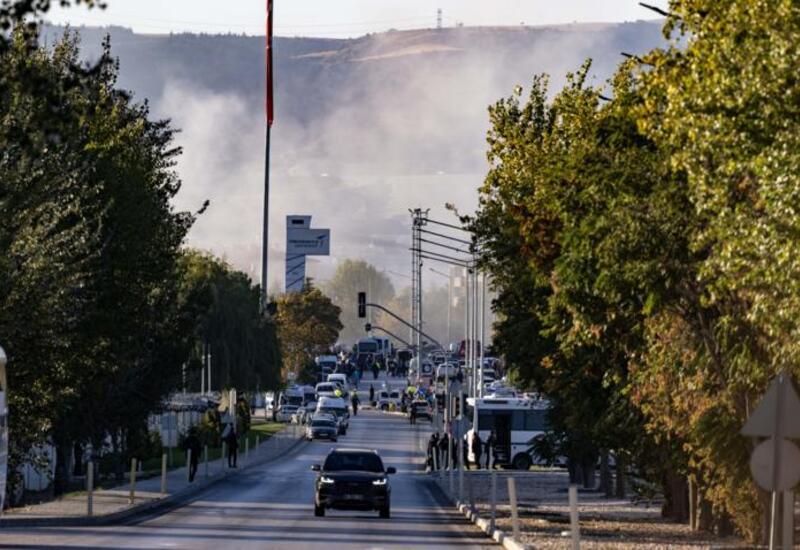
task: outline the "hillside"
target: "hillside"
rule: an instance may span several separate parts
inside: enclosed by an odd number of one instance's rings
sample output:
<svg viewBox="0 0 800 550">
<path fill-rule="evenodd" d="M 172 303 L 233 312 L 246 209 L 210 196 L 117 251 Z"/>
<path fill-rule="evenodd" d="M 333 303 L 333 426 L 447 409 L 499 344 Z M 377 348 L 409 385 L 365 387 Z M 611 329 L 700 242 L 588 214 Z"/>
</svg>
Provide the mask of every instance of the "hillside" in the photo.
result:
<svg viewBox="0 0 800 550">
<path fill-rule="evenodd" d="M 406 207 L 426 204 L 438 209 L 447 200 L 468 211 L 475 206 L 477 188 L 485 171 L 485 137 L 488 105 L 511 93 L 516 85 L 527 85 L 536 73 L 550 73 L 554 87 L 563 83 L 565 72 L 577 69 L 586 58 L 593 58 L 593 83 L 602 84 L 621 60 L 620 52 L 641 53 L 663 42 L 658 21 L 615 24 L 582 24 L 548 27 L 454 28 L 388 32 L 349 40 L 278 37 L 275 42 L 276 121 L 274 129 L 274 216 L 272 232 L 276 258 L 280 257 L 284 213 L 314 213 L 316 225 L 332 227 L 336 255 L 381 258 L 396 270 L 407 270 Z M 213 206 L 192 232 L 193 243 L 227 253 L 236 264 L 248 270 L 258 265 L 260 193 L 263 170 L 264 38 L 232 35 L 140 35 L 123 28 L 79 28 L 86 58 L 97 57 L 103 35 L 110 33 L 113 53 L 121 62 L 120 85 L 149 100 L 157 116 L 171 118 L 183 131 L 179 138 L 186 152 L 178 167 L 184 180 L 180 207 L 195 207 L 208 196 Z M 47 28 L 42 39 L 52 44 L 64 29 Z M 369 246 L 364 247 L 364 223 L 369 223 Z M 278 279 L 282 267 L 271 272 Z M 325 278 L 325 267 L 316 274 Z"/>
</svg>

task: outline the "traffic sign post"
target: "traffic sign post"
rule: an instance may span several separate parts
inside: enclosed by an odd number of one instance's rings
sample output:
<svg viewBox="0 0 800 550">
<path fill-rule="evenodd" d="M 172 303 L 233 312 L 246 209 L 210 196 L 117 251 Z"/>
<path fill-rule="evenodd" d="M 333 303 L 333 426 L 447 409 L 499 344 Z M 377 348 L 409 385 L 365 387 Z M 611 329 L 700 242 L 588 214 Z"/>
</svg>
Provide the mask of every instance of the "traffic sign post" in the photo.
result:
<svg viewBox="0 0 800 550">
<path fill-rule="evenodd" d="M 789 491 L 800 481 L 800 449 L 788 439 L 800 439 L 800 398 L 793 386 L 790 375 L 782 373 L 775 378 L 758 406 L 752 413 L 741 431 L 742 435 L 767 439 L 756 446 L 751 456 L 750 467 L 754 479 L 759 486 L 772 493 L 769 549 L 776 549 L 780 518 L 778 511 L 779 493 Z M 792 547 L 792 537 L 783 536 L 783 547 L 788 549 Z M 791 527 L 784 524 L 783 533 L 792 532 Z M 784 523 L 792 519 L 789 514 L 784 514 Z"/>
</svg>

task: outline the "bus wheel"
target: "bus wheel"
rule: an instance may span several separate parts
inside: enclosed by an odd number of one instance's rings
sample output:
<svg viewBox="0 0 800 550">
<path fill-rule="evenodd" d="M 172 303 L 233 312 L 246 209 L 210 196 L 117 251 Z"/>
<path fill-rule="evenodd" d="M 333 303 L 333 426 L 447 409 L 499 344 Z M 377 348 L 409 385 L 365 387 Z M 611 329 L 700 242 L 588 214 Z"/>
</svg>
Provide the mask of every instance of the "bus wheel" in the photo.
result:
<svg viewBox="0 0 800 550">
<path fill-rule="evenodd" d="M 526 453 L 520 453 L 514 457 L 512 464 L 514 469 L 526 471 L 529 470 L 532 465 L 532 460 L 530 456 Z"/>
</svg>

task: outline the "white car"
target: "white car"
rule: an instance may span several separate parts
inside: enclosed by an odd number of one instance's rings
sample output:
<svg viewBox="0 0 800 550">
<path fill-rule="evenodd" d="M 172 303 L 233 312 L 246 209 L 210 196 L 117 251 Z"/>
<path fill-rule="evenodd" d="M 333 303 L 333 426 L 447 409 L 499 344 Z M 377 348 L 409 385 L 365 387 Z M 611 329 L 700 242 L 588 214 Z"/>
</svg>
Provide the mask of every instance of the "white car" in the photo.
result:
<svg viewBox="0 0 800 550">
<path fill-rule="evenodd" d="M 293 417 L 296 413 L 299 407 L 295 405 L 287 405 L 289 404 L 281 406 L 276 415 L 276 420 L 279 422 L 291 422 Z"/>
<path fill-rule="evenodd" d="M 337 384 L 330 382 L 322 382 L 317 384 L 315 388 L 315 392 L 317 397 L 317 401 L 325 397 L 336 397 L 336 390 L 340 389 Z"/>
<path fill-rule="evenodd" d="M 344 399 L 332 397 L 321 397 L 317 404 L 316 414 L 330 414 L 335 416 L 339 424 L 339 433 L 344 436 L 349 426 L 349 411 L 347 403 Z"/>
<path fill-rule="evenodd" d="M 348 386 L 347 376 L 343 373 L 335 373 L 327 375 L 327 382 L 337 383 L 341 386 L 343 390 L 349 390 L 349 384 Z"/>
<path fill-rule="evenodd" d="M 380 390 L 377 394 L 377 407 L 381 410 L 388 410 L 393 403 L 395 409 L 400 409 L 402 399 L 400 391 L 396 390 Z"/>
</svg>

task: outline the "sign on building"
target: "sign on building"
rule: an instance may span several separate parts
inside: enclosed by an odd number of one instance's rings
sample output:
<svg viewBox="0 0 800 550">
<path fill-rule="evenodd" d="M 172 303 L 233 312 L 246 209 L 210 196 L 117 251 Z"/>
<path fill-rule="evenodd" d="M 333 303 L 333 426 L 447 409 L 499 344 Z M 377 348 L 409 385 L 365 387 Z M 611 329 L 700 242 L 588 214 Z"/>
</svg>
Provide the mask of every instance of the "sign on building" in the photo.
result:
<svg viewBox="0 0 800 550">
<path fill-rule="evenodd" d="M 287 219 L 287 234 L 285 276 L 285 286 L 286 292 L 301 291 L 305 282 L 306 277 L 305 272 L 306 256 L 313 255 L 330 255 L 330 229 L 314 229 L 310 228 L 311 216 L 305 215 L 289 215 Z"/>
</svg>

